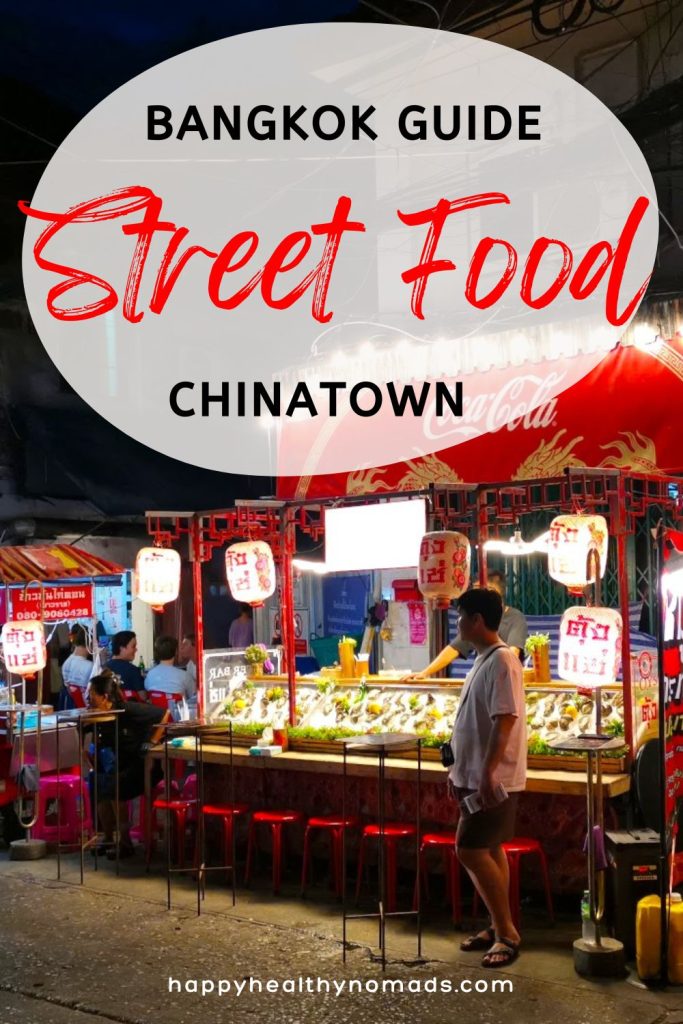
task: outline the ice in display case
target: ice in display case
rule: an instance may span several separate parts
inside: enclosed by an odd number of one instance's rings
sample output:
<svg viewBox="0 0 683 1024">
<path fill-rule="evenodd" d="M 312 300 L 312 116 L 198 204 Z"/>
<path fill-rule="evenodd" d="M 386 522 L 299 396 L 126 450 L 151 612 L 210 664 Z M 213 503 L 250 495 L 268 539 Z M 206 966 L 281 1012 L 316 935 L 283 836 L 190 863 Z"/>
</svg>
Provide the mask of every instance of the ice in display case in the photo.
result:
<svg viewBox="0 0 683 1024">
<path fill-rule="evenodd" d="M 436 748 L 449 737 L 462 690 L 462 680 L 432 680 L 421 683 L 403 682 L 396 675 L 346 681 L 322 674 L 315 677 L 301 677 L 296 680 L 296 726 L 290 730 L 290 745 L 293 749 L 306 744 L 328 742 L 354 733 L 381 732 L 407 732 L 422 735 L 426 749 Z M 551 752 L 550 743 L 560 738 L 595 731 L 595 707 L 593 698 L 578 693 L 576 687 L 564 683 L 545 685 L 529 684 L 525 686 L 530 755 L 532 759 L 552 759 L 553 764 L 568 764 L 570 759 Z M 242 672 L 228 680 L 223 699 L 211 707 L 211 721 L 232 721 L 236 738 L 257 736 L 268 725 L 278 727 L 290 721 L 287 677 L 279 676 L 252 678 Z M 624 735 L 622 686 L 602 689 L 602 730 L 610 736 Z"/>
</svg>

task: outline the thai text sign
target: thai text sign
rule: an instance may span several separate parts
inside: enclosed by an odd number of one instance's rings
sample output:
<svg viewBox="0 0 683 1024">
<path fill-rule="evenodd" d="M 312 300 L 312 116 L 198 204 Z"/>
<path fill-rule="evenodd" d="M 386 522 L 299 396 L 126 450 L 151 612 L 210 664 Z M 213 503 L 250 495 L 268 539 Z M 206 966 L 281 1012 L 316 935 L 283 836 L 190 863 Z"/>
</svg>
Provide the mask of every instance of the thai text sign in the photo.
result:
<svg viewBox="0 0 683 1024">
<path fill-rule="evenodd" d="M 40 620 L 45 622 L 72 621 L 93 617 L 93 584 L 75 584 L 39 588 L 35 587 L 9 590 L 9 617 L 15 621 Z"/>
<path fill-rule="evenodd" d="M 665 756 L 666 789 L 665 793 L 666 819 L 670 822 L 675 812 L 677 802 L 683 795 L 683 573 L 683 534 L 669 531 L 668 536 L 677 547 L 669 551 L 662 577 L 661 592 L 662 600 L 663 658 L 662 671 L 664 679 Z"/>
</svg>

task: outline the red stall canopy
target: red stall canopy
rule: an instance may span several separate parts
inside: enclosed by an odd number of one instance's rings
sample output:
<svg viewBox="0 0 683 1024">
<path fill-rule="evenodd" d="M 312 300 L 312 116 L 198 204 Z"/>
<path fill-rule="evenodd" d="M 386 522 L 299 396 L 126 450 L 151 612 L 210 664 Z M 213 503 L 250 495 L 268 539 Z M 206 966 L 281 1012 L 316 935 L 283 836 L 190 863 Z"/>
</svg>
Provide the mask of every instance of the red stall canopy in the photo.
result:
<svg viewBox="0 0 683 1024">
<path fill-rule="evenodd" d="M 446 483 L 526 480 L 560 475 L 566 467 L 616 468 L 641 474 L 683 474 L 683 447 L 680 440 L 680 411 L 683 406 L 683 338 L 678 335 L 668 340 L 659 339 L 641 347 L 620 345 L 607 355 L 591 373 L 569 389 L 534 410 L 496 430 L 450 448 L 408 461 L 332 475 L 278 478 L 278 496 L 282 498 L 318 498 L 349 494 L 377 493 L 424 488 L 432 483 Z M 490 395 L 493 404 L 500 396 Z"/>
</svg>

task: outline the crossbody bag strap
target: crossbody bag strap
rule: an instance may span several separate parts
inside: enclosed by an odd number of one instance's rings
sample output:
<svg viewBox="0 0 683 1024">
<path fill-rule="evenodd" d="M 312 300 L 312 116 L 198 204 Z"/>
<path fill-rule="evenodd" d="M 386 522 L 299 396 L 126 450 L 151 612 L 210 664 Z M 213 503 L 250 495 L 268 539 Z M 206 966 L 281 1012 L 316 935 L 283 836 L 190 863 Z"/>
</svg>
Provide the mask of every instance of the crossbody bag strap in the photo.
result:
<svg viewBox="0 0 683 1024">
<path fill-rule="evenodd" d="M 460 714 L 471 692 L 474 682 L 478 675 L 480 670 L 489 658 L 496 650 L 509 647 L 506 643 L 502 642 L 491 647 L 482 660 L 478 664 L 470 681 L 466 692 L 461 698 L 456 714 L 456 721 Z"/>
</svg>

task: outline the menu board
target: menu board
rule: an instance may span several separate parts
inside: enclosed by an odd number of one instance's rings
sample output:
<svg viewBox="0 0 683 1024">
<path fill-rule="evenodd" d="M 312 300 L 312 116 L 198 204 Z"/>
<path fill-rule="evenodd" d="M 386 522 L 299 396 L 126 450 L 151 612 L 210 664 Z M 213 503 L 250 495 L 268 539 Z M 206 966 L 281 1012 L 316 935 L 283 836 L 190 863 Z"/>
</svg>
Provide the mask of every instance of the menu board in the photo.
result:
<svg viewBox="0 0 683 1024">
<path fill-rule="evenodd" d="M 224 708 L 232 693 L 244 685 L 253 667 L 245 660 L 245 651 L 238 649 L 212 649 L 204 652 L 203 661 L 204 696 L 204 716 L 209 721 L 218 721 L 225 717 Z M 267 648 L 268 659 L 272 666 L 272 672 L 264 671 L 264 680 L 270 675 L 279 675 L 281 670 L 282 648 Z"/>
</svg>

